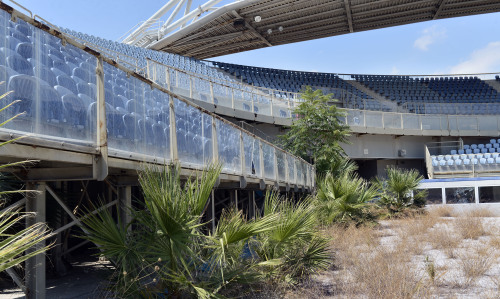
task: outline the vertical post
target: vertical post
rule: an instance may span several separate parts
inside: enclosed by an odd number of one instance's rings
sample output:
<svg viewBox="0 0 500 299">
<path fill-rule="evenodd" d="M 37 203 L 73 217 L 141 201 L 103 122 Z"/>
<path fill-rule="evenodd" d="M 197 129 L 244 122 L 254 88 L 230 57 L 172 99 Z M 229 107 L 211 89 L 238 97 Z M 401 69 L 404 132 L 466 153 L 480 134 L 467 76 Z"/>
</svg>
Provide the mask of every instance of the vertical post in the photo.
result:
<svg viewBox="0 0 500 299">
<path fill-rule="evenodd" d="M 270 101 L 270 116 L 272 117 L 274 116 L 273 111 L 274 101 L 273 103 L 273 99 L 271 96 Z"/>
<path fill-rule="evenodd" d="M 93 171 L 93 177 L 99 181 L 103 181 L 107 177 L 108 173 L 108 149 L 106 113 L 105 96 L 104 71 L 103 62 L 102 56 L 97 61 L 96 74 L 97 104 L 97 127 L 96 125 L 97 133 L 97 146 L 99 150 L 100 155 L 94 160 Z"/>
<path fill-rule="evenodd" d="M 193 99 L 193 81 L 191 76 L 189 76 L 189 90 L 190 98 Z"/>
<path fill-rule="evenodd" d="M 222 163 L 225 161 L 219 161 L 218 152 L 218 140 L 217 135 L 216 118 L 214 117 L 212 117 L 212 148 L 213 160 L 214 162 L 218 161 L 218 162 Z"/>
<path fill-rule="evenodd" d="M 213 87 L 213 82 L 210 81 L 210 89 L 211 103 L 214 104 L 215 104 L 214 92 Z"/>
<path fill-rule="evenodd" d="M 231 95 L 232 109 L 236 108 L 235 107 L 234 102 L 234 88 L 231 87 Z"/>
<path fill-rule="evenodd" d="M 176 69 L 175 71 L 175 78 L 176 82 L 175 83 L 175 87 L 179 87 L 179 73 Z"/>
<path fill-rule="evenodd" d="M 131 192 L 131 186 L 119 186 L 118 189 L 118 197 L 120 219 L 124 228 L 126 228 L 129 223 L 131 222 L 132 218 L 130 213 L 131 205 L 132 205 L 131 200 L 132 197 Z M 130 227 L 128 230 L 130 231 Z"/>
<path fill-rule="evenodd" d="M 46 296 L 46 283 L 45 270 L 46 266 L 45 255 L 42 253 L 31 258 L 26 261 L 26 298 L 31 299 L 44 299 Z M 39 222 L 45 222 L 46 212 L 46 194 L 45 190 L 46 182 L 39 182 L 35 184 L 33 183 L 27 183 L 27 190 L 35 190 L 36 194 L 32 192 L 27 194 L 26 207 L 27 212 L 35 213 L 34 216 L 26 217 L 26 226 L 30 226 Z M 45 246 L 45 241 L 41 241 L 27 251 L 31 252 Z"/>
<path fill-rule="evenodd" d="M 474 185 L 475 200 L 475 204 L 479 204 L 479 189 L 477 185 L 475 187 Z"/>
<path fill-rule="evenodd" d="M 215 234 L 215 201 L 214 190 L 212 190 L 211 197 L 211 218 L 212 230 L 212 234 Z"/>
<path fill-rule="evenodd" d="M 252 218 L 255 218 L 256 212 L 255 194 L 255 191 L 252 191 L 252 197 L 251 201 L 252 205 Z"/>
<path fill-rule="evenodd" d="M 288 154 L 286 153 L 284 153 L 284 158 L 285 162 L 284 160 L 285 170 L 285 179 L 286 183 L 289 183 L 290 182 L 289 177 L 289 171 L 288 158 Z"/>
<path fill-rule="evenodd" d="M 263 179 L 264 179 L 265 175 L 264 166 L 264 162 L 263 147 L 262 142 L 259 142 L 259 146 L 260 164 L 260 178 Z"/>
<path fill-rule="evenodd" d="M 167 88 L 170 92 L 171 91 L 171 87 L 170 72 L 168 67 L 165 67 L 166 73 L 166 80 Z"/>
<path fill-rule="evenodd" d="M 245 162 L 246 164 L 245 157 L 244 144 L 243 137 L 243 133 L 244 132 L 240 131 L 240 157 L 241 175 L 244 176 L 245 174 Z"/>
<path fill-rule="evenodd" d="M 273 161 L 274 163 L 274 167 L 275 175 L 274 173 L 275 180 L 278 184 L 279 180 L 279 172 L 278 168 L 277 153 L 277 149 L 273 147 L 274 157 Z"/>
<path fill-rule="evenodd" d="M 172 96 L 169 96 L 169 104 L 170 110 L 169 108 L 170 122 L 170 145 L 171 149 L 170 154 L 171 161 L 177 162 L 179 160 L 178 153 L 178 148 L 176 130 L 176 122 L 174 106 L 174 100 Z"/>
<path fill-rule="evenodd" d="M 237 210 L 239 210 L 238 205 L 238 191 L 239 190 L 235 189 L 235 206 Z"/>
<path fill-rule="evenodd" d="M 442 204 L 446 204 L 446 194 L 444 186 L 442 189 Z"/>
</svg>

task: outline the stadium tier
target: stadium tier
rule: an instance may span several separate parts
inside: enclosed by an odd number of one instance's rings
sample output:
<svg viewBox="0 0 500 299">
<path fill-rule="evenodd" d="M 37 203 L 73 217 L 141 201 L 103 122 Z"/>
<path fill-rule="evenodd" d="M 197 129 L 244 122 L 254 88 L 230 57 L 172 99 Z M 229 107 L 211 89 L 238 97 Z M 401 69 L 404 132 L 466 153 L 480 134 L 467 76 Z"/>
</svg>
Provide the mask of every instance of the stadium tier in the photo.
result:
<svg viewBox="0 0 500 299">
<path fill-rule="evenodd" d="M 213 65 L 246 82 L 262 88 L 277 89 L 279 93 L 285 96 L 294 97 L 290 94 L 299 92 L 307 85 L 322 89 L 325 93 L 330 93 L 343 104 L 345 108 L 425 114 L 447 114 L 460 115 L 471 114 L 475 115 L 496 114 L 500 113 L 500 95 L 494 87 L 477 77 L 425 77 L 378 75 L 341 75 L 330 73 L 323 73 L 303 72 L 244 66 L 219 62 L 212 62 Z M 388 105 L 388 101 L 397 105 Z"/>
<path fill-rule="evenodd" d="M 15 103 L 0 113 L 1 122 L 16 115 L 20 115 L 1 129 L 3 133 L 21 135 L 29 133 L 32 140 L 54 141 L 55 147 L 75 147 L 92 149 L 99 148 L 99 93 L 104 95 L 103 106 L 105 110 L 108 152 L 110 156 L 142 161 L 167 161 L 179 160 L 184 168 L 199 169 L 214 160 L 222 161 L 225 173 L 252 177 L 287 183 L 295 181 L 301 185 L 311 187 L 313 183 L 314 168 L 309 164 L 254 136 L 227 121 L 208 113 L 173 94 L 154 86 L 144 78 L 132 74 L 124 67 L 118 67 L 106 62 L 99 64 L 98 53 L 84 50 L 84 46 L 74 42 L 67 36 L 64 41 L 50 33 L 36 27 L 20 18 L 13 22 L 10 15 L 2 10 L 0 14 L 0 80 L 6 83 L 0 85 L 0 93 L 11 92 L 8 98 Z M 227 81 L 231 79 L 201 62 L 179 56 L 131 47 L 96 39 L 94 42 L 135 56 L 140 66 L 146 66 L 146 55 L 178 68 Z M 102 68 L 103 75 L 101 84 L 96 69 Z"/>
</svg>

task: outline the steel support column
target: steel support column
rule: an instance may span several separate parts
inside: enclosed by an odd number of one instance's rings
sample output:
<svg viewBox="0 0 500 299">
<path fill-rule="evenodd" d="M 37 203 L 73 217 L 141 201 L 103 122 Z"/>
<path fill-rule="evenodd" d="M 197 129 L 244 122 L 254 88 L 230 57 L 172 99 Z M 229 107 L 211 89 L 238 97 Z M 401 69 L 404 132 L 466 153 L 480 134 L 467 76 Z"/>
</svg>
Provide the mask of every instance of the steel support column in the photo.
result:
<svg viewBox="0 0 500 299">
<path fill-rule="evenodd" d="M 46 296 L 46 275 L 45 277 L 46 266 L 45 255 L 41 253 L 27 260 L 25 264 L 26 272 L 25 277 L 26 275 L 26 298 L 31 299 L 44 299 Z M 26 211 L 34 214 L 26 218 L 26 225 L 27 227 L 39 222 L 45 222 L 46 218 L 46 182 L 39 182 L 37 183 L 27 183 L 27 190 L 33 190 L 37 192 L 29 192 L 26 197 Z M 27 251 L 31 252 L 45 246 L 45 241 L 41 241 L 32 248 Z"/>
</svg>

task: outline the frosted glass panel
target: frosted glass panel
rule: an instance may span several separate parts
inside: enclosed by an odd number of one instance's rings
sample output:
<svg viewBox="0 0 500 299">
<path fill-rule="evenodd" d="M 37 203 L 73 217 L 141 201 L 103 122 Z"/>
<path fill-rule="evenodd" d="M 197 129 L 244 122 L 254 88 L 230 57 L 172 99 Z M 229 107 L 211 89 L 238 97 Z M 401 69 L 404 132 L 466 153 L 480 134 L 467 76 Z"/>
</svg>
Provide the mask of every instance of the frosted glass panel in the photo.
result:
<svg viewBox="0 0 500 299">
<path fill-rule="evenodd" d="M 244 151 L 245 155 L 245 170 L 246 174 L 250 174 L 260 176 L 261 171 L 260 166 L 260 141 L 249 135 L 243 132 Z"/>
<path fill-rule="evenodd" d="M 263 148 L 264 170 L 264 174 L 265 178 L 271 179 L 275 179 L 275 172 L 274 155 L 275 149 L 267 143 L 263 143 Z"/>
<path fill-rule="evenodd" d="M 223 168 L 228 171 L 236 173 L 241 173 L 240 146 L 240 131 L 232 126 L 221 121 L 217 119 L 216 123 L 217 135 L 218 149 L 219 159 L 223 164 Z"/>
<path fill-rule="evenodd" d="M 176 130 L 179 160 L 185 164 L 203 165 L 212 160 L 212 117 L 189 105 L 177 99 L 174 99 Z"/>
<path fill-rule="evenodd" d="M 95 84 L 96 76 L 95 70 L 97 61 L 95 57 L 71 45 L 62 45 L 60 39 L 49 34 L 19 19 L 15 23 L 9 21 L 11 16 L 4 11 L 0 11 L 0 83 L 0 95 L 10 91 L 10 95 L 4 99 L 2 106 L 12 102 L 17 101 L 14 105 L 0 113 L 0 121 L 4 121 L 16 115 L 21 114 L 14 120 L 5 125 L 2 129 L 21 134 L 29 133 L 35 136 L 41 136 L 45 139 L 53 139 L 62 140 L 66 143 L 90 146 L 94 147 L 96 143 L 96 136 L 94 128 L 97 121 L 95 111 L 89 108 L 96 98 L 96 91 L 90 87 Z"/>
<path fill-rule="evenodd" d="M 285 157 L 285 153 L 279 150 L 275 150 L 277 159 L 278 173 L 278 179 L 281 181 L 285 181 L 286 179 L 286 169 L 285 162 L 286 164 Z"/>
</svg>

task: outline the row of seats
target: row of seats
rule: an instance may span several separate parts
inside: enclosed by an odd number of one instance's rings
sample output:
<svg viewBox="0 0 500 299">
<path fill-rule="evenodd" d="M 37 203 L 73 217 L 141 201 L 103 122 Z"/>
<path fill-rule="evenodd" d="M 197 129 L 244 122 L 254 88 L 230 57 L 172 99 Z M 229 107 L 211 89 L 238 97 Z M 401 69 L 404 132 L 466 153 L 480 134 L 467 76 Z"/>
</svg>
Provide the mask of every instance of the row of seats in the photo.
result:
<svg viewBox="0 0 500 299">
<path fill-rule="evenodd" d="M 358 99 L 373 99 L 373 98 L 334 74 L 303 72 L 265 68 L 252 67 L 227 63 L 212 61 L 213 65 L 228 73 L 241 79 L 248 83 L 259 87 L 279 90 L 283 92 L 290 92 L 297 93 L 302 91 L 304 86 L 308 85 L 320 88 L 326 88 L 332 90 L 339 89 L 344 92 L 333 92 L 335 97 L 341 99 L 347 93 L 354 96 Z"/>
</svg>

